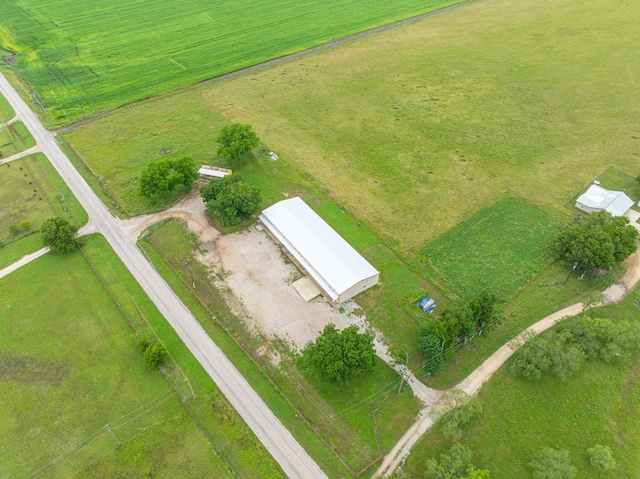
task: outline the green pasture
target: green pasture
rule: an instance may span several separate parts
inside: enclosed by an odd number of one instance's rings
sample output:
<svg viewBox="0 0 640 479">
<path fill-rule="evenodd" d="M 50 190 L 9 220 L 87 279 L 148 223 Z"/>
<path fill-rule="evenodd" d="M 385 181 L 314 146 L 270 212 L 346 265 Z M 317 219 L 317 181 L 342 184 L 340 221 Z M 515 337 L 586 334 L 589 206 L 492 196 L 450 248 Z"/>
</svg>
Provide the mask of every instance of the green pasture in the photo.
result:
<svg viewBox="0 0 640 479">
<path fill-rule="evenodd" d="M 617 363 L 607 364 L 601 361 L 589 362 L 575 375 L 563 382 L 548 376 L 537 382 L 517 379 L 508 371 L 510 362 L 500 369 L 478 393 L 484 412 L 467 426 L 460 442 L 472 449 L 476 466 L 490 470 L 493 478 L 529 478 L 533 475 L 528 464 L 539 449 L 544 446 L 570 450 L 572 462 L 578 469 L 576 477 L 588 479 L 613 478 L 623 479 L 640 476 L 640 387 L 637 357 Z M 448 450 L 452 443 L 443 437 L 438 427 L 434 427 L 414 446 L 405 467 L 408 478 L 422 478 L 426 460 Z M 593 310 L 591 316 L 638 322 L 638 307 L 635 303 L 640 299 L 640 294 L 637 290 L 619 304 Z M 618 466 L 612 471 L 600 472 L 589 465 L 585 450 L 596 444 L 609 445 Z"/>
<path fill-rule="evenodd" d="M 640 131 L 640 65 L 636 60 L 640 45 L 640 4 L 605 0 L 587 2 L 539 0 L 516 4 L 505 0 L 485 0 L 285 65 L 187 93 L 183 98 L 199 97 L 231 122 L 251 123 L 263 142 L 280 155 L 281 160 L 310 176 L 327 195 L 366 222 L 394 250 L 403 254 L 417 251 L 505 195 L 520 196 L 555 219 L 569 214 L 562 205 L 611 164 L 635 176 L 639 173 Z M 94 138 L 107 128 L 92 124 Z"/>
<path fill-rule="evenodd" d="M 55 122 L 62 123 L 149 97 L 288 54 L 338 38 L 436 9 L 457 2 L 450 0 L 399 0 L 392 3 L 381 0 L 357 3 L 334 0 L 299 2 L 292 0 L 275 0 L 257 3 L 250 0 L 233 0 L 194 2 L 161 0 L 155 2 L 152 10 L 146 2 L 96 0 L 87 8 L 79 9 L 73 0 L 10 0 L 0 3 L 0 48 L 18 53 L 15 67 L 31 85 Z"/>
<path fill-rule="evenodd" d="M 114 473 L 140 477 L 153 471 L 153 477 L 231 477 L 223 461 L 213 453 L 207 442 L 182 406 L 179 397 L 157 371 L 148 370 L 135 343 L 135 334 L 80 252 L 67 255 L 47 255 L 0 280 L 0 307 L 3 312 L 0 326 L 0 429 L 4 432 L 0 437 L 0 469 L 10 477 L 25 477 L 36 472 L 41 477 L 108 477 Z M 116 440 L 104 429 L 107 423 L 123 446 L 116 450 Z M 177 384 L 178 394 L 189 394 L 184 384 Z"/>
<path fill-rule="evenodd" d="M 558 227 L 543 211 L 520 198 L 506 197 L 480 211 L 431 243 L 418 254 L 423 273 L 451 296 L 467 299 L 478 295 L 484 291 L 495 292 L 503 301 L 510 301 L 518 291 L 545 269 L 553 258 L 550 243 Z"/>
<path fill-rule="evenodd" d="M 22 122 L 16 122 L 8 125 L 4 125 L 0 124 L 0 161 L 4 158 L 8 158 L 29 148 L 35 145 L 35 141 L 27 130 Z"/>
<path fill-rule="evenodd" d="M 5 164 L 0 167 L 0 234 L 0 240 L 6 243 L 38 229 L 43 221 L 52 216 L 61 216 L 68 219 L 77 226 L 82 226 L 87 220 L 86 214 L 67 186 L 44 155 L 38 153 Z M 21 221 L 28 221 L 28 226 L 20 226 Z M 11 231 L 12 226 L 17 227 L 16 231 Z"/>
<path fill-rule="evenodd" d="M 183 404 L 197 426 L 208 435 L 211 446 L 210 452 L 223 460 L 228 470 L 233 471 L 236 477 L 283 477 L 279 467 L 246 424 L 219 391 L 207 373 L 203 369 L 172 328 L 158 311 L 122 263 L 115 258 L 113 252 L 102 236 L 92 235 L 85 242 L 83 249 L 94 270 L 126 319 L 130 327 L 138 333 L 163 343 L 174 361 L 169 370 L 173 382 L 188 400 Z M 186 375 L 196 394 L 196 399 L 191 399 L 183 381 Z"/>
<path fill-rule="evenodd" d="M 0 95 L 0 123 L 2 123 L 12 119 L 15 115 L 15 113 L 3 95 Z"/>
<path fill-rule="evenodd" d="M 359 472 L 379 456 L 382 450 L 388 451 L 412 422 L 419 409 L 418 403 L 408 388 L 398 395 L 399 376 L 382 362 L 372 373 L 355 378 L 345 385 L 337 387 L 298 369 L 287 347 L 267 339 L 252 336 L 241 321 L 229 310 L 221 293 L 210 284 L 209 271 L 193 258 L 194 249 L 198 248 L 196 239 L 185 232 L 180 221 L 170 220 L 153 229 L 151 234 L 140 245 L 164 277 L 195 314 L 214 340 L 234 362 L 283 422 L 331 476 L 331 469 L 339 475 L 346 473 L 343 467 L 352 472 Z M 278 366 L 274 366 L 268 356 L 258 350 L 266 344 L 279 352 L 283 359 Z M 286 400 L 272 393 L 277 390 L 286 393 Z M 331 447 L 320 446 L 321 441 L 326 441 Z M 247 356 L 252 359 L 253 364 L 247 364 Z M 372 414 L 377 407 L 375 423 Z"/>
</svg>

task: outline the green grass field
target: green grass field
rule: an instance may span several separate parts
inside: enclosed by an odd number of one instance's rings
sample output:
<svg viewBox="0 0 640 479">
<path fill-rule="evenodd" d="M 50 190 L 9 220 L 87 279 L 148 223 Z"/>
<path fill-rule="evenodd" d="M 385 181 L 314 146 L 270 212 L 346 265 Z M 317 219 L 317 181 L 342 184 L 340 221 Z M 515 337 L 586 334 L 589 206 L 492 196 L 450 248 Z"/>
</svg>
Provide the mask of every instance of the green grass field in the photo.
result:
<svg viewBox="0 0 640 479">
<path fill-rule="evenodd" d="M 113 474 L 141 477 L 151 471 L 154 477 L 232 477 L 223 461 L 212 452 L 207 442 L 181 405 L 180 399 L 158 372 L 149 370 L 136 346 L 134 333 L 81 254 L 77 252 L 66 256 L 48 255 L 0 280 L 0 307 L 3 312 L 0 322 L 0 430 L 0 469 L 9 477 L 26 477 L 37 472 L 37 477 L 107 477 Z M 123 446 L 117 450 L 115 441 L 103 427 L 108 423 Z M 188 394 L 187 386 L 179 384 L 179 392 Z"/>
<path fill-rule="evenodd" d="M 477 393 L 485 411 L 467 427 L 460 442 L 472 449 L 475 463 L 478 467 L 489 469 L 494 478 L 532 478 L 531 468 L 527 465 L 542 445 L 569 450 L 573 464 L 579 468 L 576 477 L 588 479 L 613 478 L 623 479 L 640 476 L 640 439 L 639 430 L 640 390 L 638 357 L 615 364 L 609 364 L 599 361 L 588 363 L 577 374 L 564 382 L 550 377 L 534 382 L 514 378 L 508 370 L 509 362 Z M 452 445 L 436 427 L 423 437 L 413 449 L 405 468 L 408 478 L 423 478 L 423 466 L 427 459 L 447 450 Z M 591 316 L 637 322 L 639 317 L 636 303 L 640 298 L 637 288 L 622 303 L 593 310 Z M 597 443 L 610 446 L 617 464 L 615 471 L 600 472 L 589 465 L 585 451 Z"/>
<path fill-rule="evenodd" d="M 9 125 L 0 125 L 0 159 L 7 158 L 23 151 L 35 145 L 35 141 L 31 136 L 22 122 L 16 122 Z"/>
<path fill-rule="evenodd" d="M 431 243 L 420 252 L 421 264 L 425 275 L 430 278 L 452 297 L 471 298 L 485 291 L 496 293 L 503 301 L 509 302 L 525 284 L 546 268 L 552 259 L 550 243 L 557 227 L 543 211 L 519 198 L 507 197 L 480 211 Z"/>
<path fill-rule="evenodd" d="M 6 243 L 28 233 L 39 229 L 42 222 L 51 216 L 61 216 L 68 219 L 77 226 L 81 226 L 87 222 L 87 216 L 83 209 L 45 156 L 41 154 L 34 154 L 0 166 L 0 176 L 2 180 L 0 184 L 0 240 Z M 21 221 L 29 221 L 28 227 L 19 226 Z M 9 230 L 13 226 L 18 228 L 15 235 Z"/>
<path fill-rule="evenodd" d="M 0 95 L 0 123 L 6 122 L 14 117 L 15 113 L 4 97 L 4 96 Z"/>
<path fill-rule="evenodd" d="M 312 57 L 187 94 L 199 96 L 229 120 L 252 124 L 264 142 L 295 168 L 309 174 L 334 200 L 362 219 L 396 252 L 414 252 L 506 194 L 521 196 L 556 219 L 569 213 L 562 205 L 610 164 L 639 175 L 640 142 L 639 65 L 635 60 L 640 47 L 640 4 L 603 0 L 587 2 L 539 0 L 516 4 L 505 0 L 486 0 Z M 95 136 L 102 134 L 101 127 L 94 124 Z"/>
<path fill-rule="evenodd" d="M 298 2 L 294 0 L 276 0 L 256 3 L 249 0 L 233 1 L 156 1 L 152 10 L 144 1 L 102 0 L 92 2 L 91 8 L 79 8 L 74 1 L 9 0 L 0 3 L 0 48 L 18 53 L 16 68 L 35 90 L 54 121 L 62 123 L 171 90 L 374 27 L 436 9 L 457 2 L 450 0 L 398 0 L 392 3 L 378 0 L 355 4 L 341 0 Z"/>
</svg>

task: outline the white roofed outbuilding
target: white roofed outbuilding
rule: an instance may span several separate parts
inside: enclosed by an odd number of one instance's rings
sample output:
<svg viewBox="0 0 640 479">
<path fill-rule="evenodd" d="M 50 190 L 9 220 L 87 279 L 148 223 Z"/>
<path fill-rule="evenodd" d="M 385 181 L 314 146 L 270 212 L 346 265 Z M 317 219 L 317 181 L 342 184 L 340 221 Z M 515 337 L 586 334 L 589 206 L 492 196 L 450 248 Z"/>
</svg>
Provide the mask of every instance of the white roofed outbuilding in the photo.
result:
<svg viewBox="0 0 640 479">
<path fill-rule="evenodd" d="M 300 198 L 296 197 L 281 201 L 263 211 L 259 217 L 266 229 L 307 272 L 314 280 L 328 298 L 335 304 L 339 304 L 353 297 L 378 283 L 380 273 Z"/>
<path fill-rule="evenodd" d="M 607 190 L 598 185 L 594 184 L 589 187 L 587 191 L 578 198 L 575 206 L 589 213 L 601 211 L 607 211 L 613 216 L 622 216 L 630 209 L 634 202 L 624 192 Z"/>
</svg>

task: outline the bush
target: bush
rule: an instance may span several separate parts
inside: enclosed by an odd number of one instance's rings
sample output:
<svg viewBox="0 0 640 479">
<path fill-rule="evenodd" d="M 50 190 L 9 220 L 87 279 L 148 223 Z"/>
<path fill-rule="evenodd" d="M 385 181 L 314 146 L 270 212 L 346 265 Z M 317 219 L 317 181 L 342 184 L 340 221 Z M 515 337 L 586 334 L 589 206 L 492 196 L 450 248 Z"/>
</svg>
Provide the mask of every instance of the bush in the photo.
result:
<svg viewBox="0 0 640 479">
<path fill-rule="evenodd" d="M 159 364 L 167 361 L 168 357 L 168 354 L 165 348 L 160 344 L 152 344 L 145 349 L 144 356 L 144 360 L 146 364 L 150 369 L 155 368 Z"/>
<path fill-rule="evenodd" d="M 148 347 L 152 345 L 152 343 L 148 338 L 144 336 L 140 336 L 137 341 L 137 345 L 142 352 L 145 353 L 148 348 Z"/>
<path fill-rule="evenodd" d="M 536 455 L 533 461 L 529 464 L 533 469 L 533 475 L 534 479 L 572 479 L 575 477 L 576 469 L 571 463 L 568 451 L 543 447 Z"/>
<path fill-rule="evenodd" d="M 640 329 L 635 325 L 623 322 L 614 323 L 608 319 L 592 318 L 585 316 L 580 316 L 556 325 L 554 329 L 544 336 L 536 336 L 520 348 L 514 355 L 510 370 L 516 376 L 537 380 L 541 378 L 545 373 L 549 372 L 562 379 L 577 371 L 585 360 L 599 358 L 607 362 L 626 357 L 630 352 L 640 348 Z"/>
<path fill-rule="evenodd" d="M 612 455 L 610 447 L 601 445 L 596 445 L 591 448 L 587 449 L 587 454 L 590 464 L 595 467 L 605 470 L 612 470 L 615 468 L 616 464 L 615 460 Z"/>
<path fill-rule="evenodd" d="M 428 460 L 426 464 L 424 479 L 490 479 L 490 474 L 488 470 L 479 470 L 474 467 L 471 461 L 472 455 L 470 449 L 457 443 L 451 447 L 449 455 L 444 454 L 440 454 L 440 460 L 432 459 Z"/>
</svg>

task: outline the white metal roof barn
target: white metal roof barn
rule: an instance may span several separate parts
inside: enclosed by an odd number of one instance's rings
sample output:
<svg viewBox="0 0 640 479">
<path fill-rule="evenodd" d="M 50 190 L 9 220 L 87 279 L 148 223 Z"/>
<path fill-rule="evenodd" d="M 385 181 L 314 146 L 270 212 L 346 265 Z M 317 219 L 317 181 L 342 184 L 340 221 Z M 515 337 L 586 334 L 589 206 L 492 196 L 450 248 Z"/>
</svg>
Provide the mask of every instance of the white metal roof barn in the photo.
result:
<svg viewBox="0 0 640 479">
<path fill-rule="evenodd" d="M 263 211 L 259 218 L 270 234 L 285 247 L 288 252 L 310 275 L 333 303 L 339 304 L 378 283 L 379 272 L 351 246 L 301 199 L 296 197 L 281 201 Z"/>
</svg>

